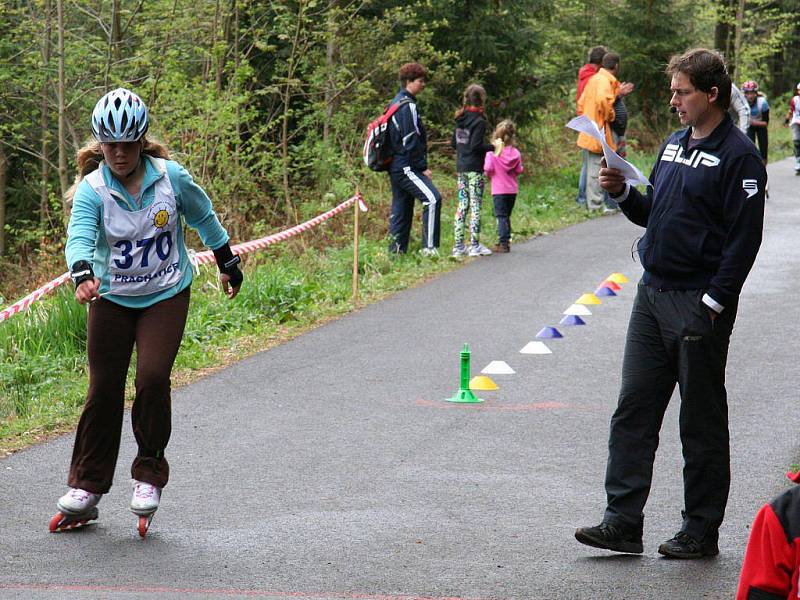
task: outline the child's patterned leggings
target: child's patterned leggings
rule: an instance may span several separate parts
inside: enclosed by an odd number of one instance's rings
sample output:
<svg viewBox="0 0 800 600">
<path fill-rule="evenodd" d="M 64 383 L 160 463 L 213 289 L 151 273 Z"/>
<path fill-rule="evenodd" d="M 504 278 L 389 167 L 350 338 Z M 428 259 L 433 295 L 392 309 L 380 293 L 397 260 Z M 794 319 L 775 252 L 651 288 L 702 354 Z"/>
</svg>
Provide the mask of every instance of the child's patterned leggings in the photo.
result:
<svg viewBox="0 0 800 600">
<path fill-rule="evenodd" d="M 478 244 L 480 235 L 482 200 L 484 190 L 485 180 L 483 173 L 475 172 L 463 172 L 458 174 L 458 205 L 454 221 L 454 246 L 459 247 L 464 245 L 466 216 L 468 209 L 470 212 L 470 235 L 472 244 Z"/>
</svg>

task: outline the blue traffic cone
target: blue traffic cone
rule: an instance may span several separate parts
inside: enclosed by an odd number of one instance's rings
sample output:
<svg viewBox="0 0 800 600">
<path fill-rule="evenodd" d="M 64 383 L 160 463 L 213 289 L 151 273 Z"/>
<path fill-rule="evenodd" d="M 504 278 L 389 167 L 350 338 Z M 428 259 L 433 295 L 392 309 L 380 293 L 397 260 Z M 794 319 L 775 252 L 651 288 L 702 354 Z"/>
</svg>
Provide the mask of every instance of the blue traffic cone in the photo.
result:
<svg viewBox="0 0 800 600">
<path fill-rule="evenodd" d="M 536 338 L 562 338 L 563 336 L 556 328 L 552 327 L 544 327 L 537 333 Z"/>
<path fill-rule="evenodd" d="M 617 296 L 616 292 L 609 287 L 601 286 L 595 291 L 595 295 L 599 297 L 602 296 Z"/>
<path fill-rule="evenodd" d="M 565 315 L 558 324 L 565 325 L 584 325 L 587 323 L 577 315 Z"/>
</svg>

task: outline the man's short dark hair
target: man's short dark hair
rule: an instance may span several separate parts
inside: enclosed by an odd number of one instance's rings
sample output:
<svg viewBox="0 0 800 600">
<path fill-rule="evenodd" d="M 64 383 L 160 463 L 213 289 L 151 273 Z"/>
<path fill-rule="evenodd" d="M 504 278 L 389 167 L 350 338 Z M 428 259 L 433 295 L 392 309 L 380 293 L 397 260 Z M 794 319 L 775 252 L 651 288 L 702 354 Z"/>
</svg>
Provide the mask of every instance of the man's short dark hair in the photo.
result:
<svg viewBox="0 0 800 600">
<path fill-rule="evenodd" d="M 619 65 L 620 61 L 620 55 L 616 53 L 611 52 L 607 52 L 602 59 L 602 68 L 609 70 L 613 69 Z"/>
<path fill-rule="evenodd" d="M 399 79 L 402 85 L 405 86 L 412 81 L 421 78 L 427 79 L 427 70 L 421 64 L 414 62 L 408 63 L 401 66 L 399 73 Z"/>
<path fill-rule="evenodd" d="M 608 51 L 605 46 L 598 46 L 591 48 L 588 52 L 588 62 L 593 64 L 600 65 L 603 57 Z"/>
<path fill-rule="evenodd" d="M 666 70 L 667 75 L 671 77 L 677 73 L 681 73 L 687 76 L 694 87 L 702 92 L 711 93 L 713 87 L 718 89 L 716 103 L 723 111 L 727 111 L 730 105 L 732 83 L 723 58 L 718 52 L 702 48 L 696 48 L 687 51 L 682 55 L 676 55 L 672 57 Z"/>
</svg>

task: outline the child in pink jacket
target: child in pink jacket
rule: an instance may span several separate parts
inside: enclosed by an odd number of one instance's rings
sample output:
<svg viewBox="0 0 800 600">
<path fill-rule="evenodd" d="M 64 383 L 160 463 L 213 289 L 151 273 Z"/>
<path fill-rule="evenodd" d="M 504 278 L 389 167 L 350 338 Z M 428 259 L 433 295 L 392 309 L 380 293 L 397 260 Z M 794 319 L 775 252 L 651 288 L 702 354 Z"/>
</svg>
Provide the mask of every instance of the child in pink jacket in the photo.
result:
<svg viewBox="0 0 800 600">
<path fill-rule="evenodd" d="M 495 148 L 494 152 L 487 152 L 484 163 L 484 173 L 491 178 L 491 187 L 498 232 L 498 243 L 493 251 L 497 253 L 510 253 L 511 226 L 510 217 L 515 203 L 518 190 L 517 176 L 524 171 L 520 153 L 514 146 L 515 138 L 515 124 L 509 120 L 505 120 L 498 124 L 492 136 L 492 143 Z"/>
</svg>

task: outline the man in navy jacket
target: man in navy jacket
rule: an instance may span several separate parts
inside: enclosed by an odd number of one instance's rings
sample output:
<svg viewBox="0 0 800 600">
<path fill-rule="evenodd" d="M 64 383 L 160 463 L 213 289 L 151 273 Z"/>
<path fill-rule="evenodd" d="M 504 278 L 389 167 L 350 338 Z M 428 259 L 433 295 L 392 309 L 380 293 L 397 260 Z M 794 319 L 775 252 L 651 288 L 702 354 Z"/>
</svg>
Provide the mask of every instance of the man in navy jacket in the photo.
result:
<svg viewBox="0 0 800 600">
<path fill-rule="evenodd" d="M 426 69 L 418 63 L 407 63 L 400 68 L 399 77 L 402 87 L 390 104 L 403 104 L 392 116 L 390 122 L 390 137 L 393 150 L 393 158 L 389 171 L 393 198 L 389 226 L 390 244 L 389 251 L 393 253 L 407 253 L 415 199 L 421 200 L 423 210 L 422 253 L 432 256 L 438 255 L 440 231 L 441 195 L 431 181 L 431 173 L 427 164 L 427 135 L 417 108 L 416 96 L 425 89 L 427 77 Z"/>
<path fill-rule="evenodd" d="M 601 186 L 616 200 L 630 221 L 647 228 L 637 247 L 644 270 L 630 319 L 623 362 L 622 383 L 618 405 L 611 422 L 606 480 L 607 505 L 601 525 L 577 529 L 575 536 L 583 544 L 621 552 L 642 553 L 643 510 L 649 493 L 661 422 L 676 383 L 682 393 L 679 421 L 684 460 L 684 507 L 681 527 L 675 536 L 658 547 L 659 554 L 674 558 L 697 558 L 718 554 L 718 531 L 724 516 L 730 483 L 730 462 L 725 373 L 729 340 L 736 315 L 739 294 L 756 257 L 762 237 L 766 172 L 757 150 L 726 114 L 730 101 L 731 81 L 721 57 L 713 51 L 696 49 L 672 58 L 666 73 L 671 76 L 672 105 L 686 129 L 672 134 L 661 148 L 645 196 L 625 182 L 619 170 L 602 167 L 599 177 Z"/>
</svg>

